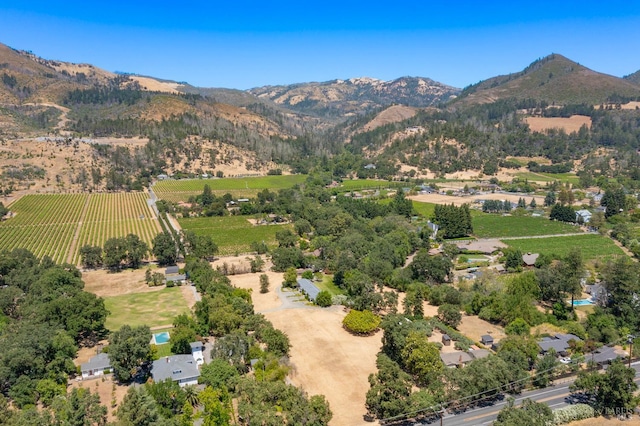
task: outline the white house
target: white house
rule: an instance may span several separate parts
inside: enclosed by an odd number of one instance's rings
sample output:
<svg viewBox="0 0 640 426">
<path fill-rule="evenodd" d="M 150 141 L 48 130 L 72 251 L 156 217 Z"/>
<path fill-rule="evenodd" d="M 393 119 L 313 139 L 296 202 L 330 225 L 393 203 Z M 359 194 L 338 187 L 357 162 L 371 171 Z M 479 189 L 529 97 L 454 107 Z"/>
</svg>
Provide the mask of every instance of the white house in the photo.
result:
<svg viewBox="0 0 640 426">
<path fill-rule="evenodd" d="M 204 357 L 203 350 L 204 352 L 204 347 L 202 343 L 198 341 L 199 342 L 194 342 L 190 343 L 192 355 L 194 359 L 196 362 L 197 366 L 204 364 Z"/>
<path fill-rule="evenodd" d="M 592 213 L 585 209 L 580 210 L 576 211 L 576 222 L 579 223 L 589 223 L 590 220 L 592 216 Z"/>
<path fill-rule="evenodd" d="M 101 376 L 105 374 L 105 370 L 109 370 L 113 367 L 111 367 L 109 355 L 106 353 L 101 353 L 93 357 L 88 362 L 81 365 L 82 379 L 88 379 L 97 377 Z"/>
</svg>

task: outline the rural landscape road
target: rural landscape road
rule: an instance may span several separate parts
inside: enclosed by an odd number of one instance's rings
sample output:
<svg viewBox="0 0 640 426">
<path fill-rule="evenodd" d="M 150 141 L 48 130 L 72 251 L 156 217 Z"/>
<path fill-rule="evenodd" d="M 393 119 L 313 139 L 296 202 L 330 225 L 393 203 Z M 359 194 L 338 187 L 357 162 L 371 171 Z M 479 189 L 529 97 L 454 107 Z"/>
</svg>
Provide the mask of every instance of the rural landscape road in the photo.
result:
<svg viewBox="0 0 640 426">
<path fill-rule="evenodd" d="M 506 397 L 504 400 L 489 406 L 472 409 L 460 414 L 445 414 L 442 424 L 446 426 L 466 426 L 487 425 L 496 420 L 498 414 L 501 409 L 509 403 Z M 573 382 L 573 379 L 564 383 L 542 389 L 525 392 L 518 396 L 514 401 L 515 406 L 519 406 L 526 399 L 530 399 L 533 401 L 545 403 L 553 410 L 569 405 L 567 398 L 570 394 L 569 387 Z M 636 371 L 635 383 L 640 383 L 640 362 L 636 362 L 631 365 Z M 418 422 L 414 425 L 425 425 L 430 423 Z M 438 424 L 440 419 L 437 419 L 430 424 Z"/>
</svg>

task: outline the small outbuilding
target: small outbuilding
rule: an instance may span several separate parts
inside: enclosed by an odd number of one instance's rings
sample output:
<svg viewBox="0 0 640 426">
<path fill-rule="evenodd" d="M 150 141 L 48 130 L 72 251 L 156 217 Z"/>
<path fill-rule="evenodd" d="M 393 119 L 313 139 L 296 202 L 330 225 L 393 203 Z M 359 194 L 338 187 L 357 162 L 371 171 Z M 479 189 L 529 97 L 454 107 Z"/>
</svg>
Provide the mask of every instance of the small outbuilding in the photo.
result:
<svg viewBox="0 0 640 426">
<path fill-rule="evenodd" d="M 450 336 L 447 335 L 449 334 L 443 334 L 442 337 L 442 344 L 445 346 L 450 346 L 451 344 L 451 340 Z"/>
<path fill-rule="evenodd" d="M 196 362 L 197 366 L 201 366 L 204 362 L 204 356 L 203 354 L 204 350 L 204 346 L 202 342 L 196 341 L 198 342 L 194 342 L 190 343 L 191 351 L 193 357 Z"/>
<path fill-rule="evenodd" d="M 528 267 L 532 267 L 536 265 L 535 264 L 539 255 L 538 253 L 534 253 L 528 252 L 522 256 L 522 259 L 524 266 Z"/>
<path fill-rule="evenodd" d="M 179 267 L 177 266 L 170 266 L 165 269 L 165 275 L 169 275 L 178 274 L 179 272 Z"/>
<path fill-rule="evenodd" d="M 481 343 L 486 346 L 490 346 L 493 345 L 494 341 L 493 337 L 490 335 L 482 335 L 481 338 L 480 343 Z"/>
</svg>

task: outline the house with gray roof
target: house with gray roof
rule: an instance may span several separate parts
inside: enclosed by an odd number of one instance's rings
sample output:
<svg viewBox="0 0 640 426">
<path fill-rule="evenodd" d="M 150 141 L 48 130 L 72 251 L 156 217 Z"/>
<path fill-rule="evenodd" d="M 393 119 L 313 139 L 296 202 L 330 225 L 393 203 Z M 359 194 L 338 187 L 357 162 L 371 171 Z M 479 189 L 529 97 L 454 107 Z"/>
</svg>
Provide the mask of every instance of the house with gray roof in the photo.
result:
<svg viewBox="0 0 640 426">
<path fill-rule="evenodd" d="M 568 351 L 570 347 L 569 341 L 574 340 L 572 341 L 579 342 L 583 340 L 572 334 L 565 334 L 559 333 L 552 337 L 544 337 L 538 344 L 541 354 L 545 354 L 553 349 L 558 356 L 564 356 L 568 355 Z"/>
<path fill-rule="evenodd" d="M 104 375 L 106 370 L 111 370 L 112 366 L 111 367 L 110 359 L 108 354 L 103 352 L 91 358 L 87 363 L 81 364 L 82 380 L 87 379 L 99 377 Z"/>
<path fill-rule="evenodd" d="M 604 346 L 589 354 L 585 356 L 585 360 L 590 360 L 600 365 L 609 364 L 616 359 L 621 358 L 628 356 L 628 354 L 617 350 L 613 347 L 608 346 Z"/>
<path fill-rule="evenodd" d="M 585 223 L 583 224 L 589 223 L 590 220 L 592 216 L 592 214 L 589 210 L 583 209 L 582 209 L 575 212 L 576 216 L 576 223 Z"/>
<path fill-rule="evenodd" d="M 468 352 L 458 351 L 451 352 L 445 353 L 440 352 L 440 357 L 445 366 L 448 368 L 464 367 L 465 365 L 474 360 L 479 359 L 485 358 L 491 354 L 488 350 L 480 349 L 475 350 L 469 350 Z"/>
<path fill-rule="evenodd" d="M 180 271 L 178 266 L 170 266 L 165 269 L 165 276 L 164 280 L 165 284 L 169 282 L 180 283 L 184 282 L 186 279 L 186 275 L 184 274 L 180 274 L 179 271 Z"/>
<path fill-rule="evenodd" d="M 151 370 L 151 374 L 154 382 L 161 382 L 170 379 L 178 383 L 180 387 L 197 384 L 200 373 L 197 363 L 192 354 L 176 355 L 162 358 L 153 362 Z"/>
<path fill-rule="evenodd" d="M 297 279 L 297 283 L 302 293 L 304 293 L 310 301 L 315 302 L 316 298 L 321 290 L 313 284 L 309 279 L 302 278 Z"/>
</svg>

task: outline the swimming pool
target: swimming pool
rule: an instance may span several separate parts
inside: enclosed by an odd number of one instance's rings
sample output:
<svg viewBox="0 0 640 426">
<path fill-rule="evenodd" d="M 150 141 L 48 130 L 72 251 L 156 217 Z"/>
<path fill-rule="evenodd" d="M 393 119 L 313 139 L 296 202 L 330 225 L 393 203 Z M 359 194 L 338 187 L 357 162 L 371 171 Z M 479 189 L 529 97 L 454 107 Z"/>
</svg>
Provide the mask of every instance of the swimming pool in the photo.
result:
<svg viewBox="0 0 640 426">
<path fill-rule="evenodd" d="M 593 301 L 590 299 L 581 299 L 577 300 L 574 300 L 573 303 L 574 306 L 580 306 L 593 305 Z"/>
<path fill-rule="evenodd" d="M 156 345 L 164 344 L 168 343 L 170 339 L 170 335 L 169 332 L 160 332 L 162 333 L 157 333 L 153 335 L 154 340 Z"/>
</svg>

